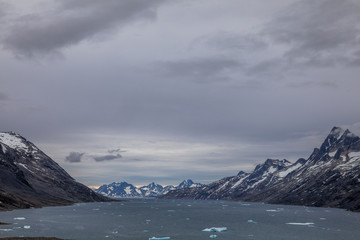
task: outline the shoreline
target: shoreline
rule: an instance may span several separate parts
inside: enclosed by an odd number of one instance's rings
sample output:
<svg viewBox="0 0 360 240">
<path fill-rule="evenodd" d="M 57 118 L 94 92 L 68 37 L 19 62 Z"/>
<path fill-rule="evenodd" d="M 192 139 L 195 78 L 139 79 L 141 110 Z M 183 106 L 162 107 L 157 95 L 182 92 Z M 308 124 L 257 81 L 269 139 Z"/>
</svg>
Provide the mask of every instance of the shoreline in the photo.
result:
<svg viewBox="0 0 360 240">
<path fill-rule="evenodd" d="M 53 237 L 8 237 L 4 238 L 0 238 L 0 239 L 5 240 L 63 240 L 65 239 L 61 239 Z"/>
</svg>

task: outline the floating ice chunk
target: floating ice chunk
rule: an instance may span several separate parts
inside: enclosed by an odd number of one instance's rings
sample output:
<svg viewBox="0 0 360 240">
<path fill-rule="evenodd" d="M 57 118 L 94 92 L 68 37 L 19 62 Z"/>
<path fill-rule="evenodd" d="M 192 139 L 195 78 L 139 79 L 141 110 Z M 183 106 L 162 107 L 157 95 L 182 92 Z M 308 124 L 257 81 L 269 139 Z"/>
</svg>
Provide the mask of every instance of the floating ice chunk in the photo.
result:
<svg viewBox="0 0 360 240">
<path fill-rule="evenodd" d="M 189 219 L 191 218 L 186 218 L 187 221 L 191 220 Z"/>
<path fill-rule="evenodd" d="M 153 238 L 149 238 L 149 240 L 170 240 L 170 237 L 151 237 Z"/>
<path fill-rule="evenodd" d="M 269 209 L 265 211 L 269 212 L 278 212 L 280 210 L 271 209 Z"/>
<path fill-rule="evenodd" d="M 12 219 L 16 220 L 25 220 L 27 218 L 23 217 L 16 217 Z"/>
<path fill-rule="evenodd" d="M 240 205 L 245 206 L 251 206 L 251 204 L 249 204 L 245 203 L 247 204 L 243 203 Z"/>
<path fill-rule="evenodd" d="M 320 220 L 326 220 L 326 218 L 320 218 Z"/>
<path fill-rule="evenodd" d="M 206 228 L 201 231 L 208 232 L 223 232 L 227 231 L 227 227 L 213 227 L 209 228 Z"/>
<path fill-rule="evenodd" d="M 305 226 L 309 226 L 315 224 L 311 222 L 302 223 L 290 222 L 292 223 L 287 223 L 285 224 L 292 225 Z"/>
<path fill-rule="evenodd" d="M 218 238 L 218 236 L 216 235 L 211 235 L 208 237 L 213 238 Z"/>
<path fill-rule="evenodd" d="M 3 231 L 8 232 L 9 231 L 13 231 L 13 229 L 0 229 L 0 231 Z"/>
<path fill-rule="evenodd" d="M 21 227 L 13 227 L 12 229 L 14 230 L 21 229 Z"/>
<path fill-rule="evenodd" d="M 252 220 L 248 220 L 248 223 L 258 223 Z"/>
<path fill-rule="evenodd" d="M 98 208 L 96 208 L 91 210 L 95 211 L 99 211 L 101 209 Z"/>
<path fill-rule="evenodd" d="M 26 229 L 30 229 L 32 227 L 27 225 L 26 225 L 22 228 Z"/>
</svg>

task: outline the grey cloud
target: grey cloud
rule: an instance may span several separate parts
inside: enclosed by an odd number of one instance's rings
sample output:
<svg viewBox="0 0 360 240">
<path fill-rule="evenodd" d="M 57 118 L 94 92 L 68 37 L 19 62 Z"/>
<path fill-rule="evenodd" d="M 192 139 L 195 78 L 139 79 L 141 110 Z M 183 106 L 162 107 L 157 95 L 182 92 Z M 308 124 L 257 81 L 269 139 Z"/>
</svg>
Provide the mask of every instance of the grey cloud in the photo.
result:
<svg viewBox="0 0 360 240">
<path fill-rule="evenodd" d="M 71 152 L 65 159 L 66 162 L 74 163 L 77 162 L 81 162 L 81 160 L 82 156 L 86 153 L 75 152 Z"/>
<path fill-rule="evenodd" d="M 115 149 L 108 150 L 108 153 L 111 154 L 123 152 L 127 152 L 122 150 L 119 148 Z"/>
<path fill-rule="evenodd" d="M 269 77 L 278 78 L 290 71 L 300 71 L 305 68 L 326 68 L 334 66 L 350 66 L 357 67 L 360 63 L 360 2 L 352 0 L 346 0 L 342 1 L 334 0 L 301 0 L 291 4 L 259 29 L 247 34 L 232 32 L 218 32 L 200 37 L 191 44 L 191 47 L 195 47 L 204 46 L 217 51 L 219 53 L 226 53 L 225 59 L 232 61 L 236 59 L 242 63 L 240 67 L 244 73 L 250 76 L 259 75 Z"/>
<path fill-rule="evenodd" d="M 5 101 L 9 99 L 9 97 L 4 93 L 0 92 L 0 101 Z"/>
<path fill-rule="evenodd" d="M 352 62 L 357 61 L 359 57 L 356 53 L 360 50 L 360 42 L 359 38 L 360 34 L 360 3 L 355 1 L 349 0 L 337 1 L 339 0 L 303 0 L 291 5 L 275 18 L 266 25 L 263 34 L 267 36 L 276 44 L 282 45 L 287 48 L 284 55 L 284 59 L 288 61 L 292 67 L 295 64 L 309 66 L 314 66 L 325 67 L 345 63 L 349 64 Z"/>
<path fill-rule="evenodd" d="M 99 156 L 93 157 L 95 161 L 99 162 L 113 160 L 120 158 L 121 158 L 123 157 L 119 154 L 115 155 L 109 155 Z"/>
<path fill-rule="evenodd" d="M 254 51 L 262 51 L 268 47 L 268 44 L 262 39 L 260 35 L 254 34 L 243 34 L 224 31 L 221 31 L 213 34 L 202 36 L 194 41 L 192 45 L 193 46 L 205 45 L 220 51 L 236 51 L 236 53 L 240 52 L 244 52 L 248 53 Z"/>
<path fill-rule="evenodd" d="M 3 1 L 0 1 L 0 20 L 7 15 L 7 11 L 9 8 L 9 4 Z"/>
<path fill-rule="evenodd" d="M 53 11 L 47 15 L 35 14 L 19 17 L 11 27 L 3 40 L 4 47 L 9 49 L 19 57 L 30 57 L 58 53 L 64 48 L 77 44 L 82 41 L 93 37 L 96 35 L 115 28 L 120 25 L 122 25 L 138 19 L 147 19 L 155 17 L 155 8 L 164 0 L 140 0 L 136 1 L 128 0 L 121 1 L 113 0 L 109 0 L 105 1 L 99 0 L 84 1 L 80 0 L 69 0 L 63 1 L 57 0 Z"/>
<path fill-rule="evenodd" d="M 174 78 L 187 79 L 201 83 L 215 82 L 220 81 L 225 81 L 230 79 L 230 74 L 231 70 L 235 69 L 241 66 L 241 63 L 235 60 L 228 58 L 200 58 L 196 59 L 189 59 L 174 61 L 163 62 L 159 65 L 163 68 L 165 75 L 168 75 Z"/>
</svg>

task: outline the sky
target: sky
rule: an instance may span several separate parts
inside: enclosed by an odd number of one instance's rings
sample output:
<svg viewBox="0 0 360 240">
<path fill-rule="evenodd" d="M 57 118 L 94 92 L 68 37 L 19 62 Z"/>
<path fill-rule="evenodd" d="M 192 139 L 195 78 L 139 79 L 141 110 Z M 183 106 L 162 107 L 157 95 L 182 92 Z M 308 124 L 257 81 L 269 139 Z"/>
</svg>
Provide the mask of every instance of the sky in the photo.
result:
<svg viewBox="0 0 360 240">
<path fill-rule="evenodd" d="M 315 147 L 319 147 L 333 126 L 340 126 L 360 135 L 360 2 L 355 0 L 143 0 L 0 0 L 0 131 L 15 131 L 35 144 L 80 182 L 92 186 L 124 181 L 137 185 L 144 185 L 154 181 L 163 185 L 176 184 L 189 177 L 197 182 L 206 183 L 237 174 L 241 170 L 249 172 L 268 158 L 288 159 L 293 162 L 302 157 L 307 159 Z"/>
</svg>

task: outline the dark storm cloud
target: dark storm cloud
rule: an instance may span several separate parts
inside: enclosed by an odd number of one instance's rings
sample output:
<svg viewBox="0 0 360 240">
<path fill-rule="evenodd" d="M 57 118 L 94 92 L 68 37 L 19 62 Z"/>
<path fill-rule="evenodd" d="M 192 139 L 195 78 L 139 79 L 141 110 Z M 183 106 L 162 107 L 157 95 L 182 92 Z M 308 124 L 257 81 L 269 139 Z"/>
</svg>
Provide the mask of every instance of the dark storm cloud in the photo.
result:
<svg viewBox="0 0 360 240">
<path fill-rule="evenodd" d="M 280 44 L 287 48 L 283 57 L 290 66 L 299 65 L 309 66 L 326 67 L 338 64 L 351 64 L 359 61 L 360 39 L 360 2 L 351 0 L 345 0 L 341 1 L 335 0 L 303 0 L 291 5 L 275 18 L 266 25 L 263 33 L 271 39 L 274 44 Z"/>
<path fill-rule="evenodd" d="M 120 158 L 121 158 L 123 157 L 119 154 L 115 155 L 109 155 L 99 156 L 93 157 L 96 162 L 108 161 L 113 160 Z"/>
<path fill-rule="evenodd" d="M 165 75 L 168 75 L 174 78 L 186 79 L 194 81 L 201 83 L 224 81 L 229 80 L 230 78 L 229 72 L 235 68 L 237 68 L 241 65 L 238 61 L 228 58 L 197 58 L 191 59 L 163 62 L 159 64 L 164 70 Z"/>
<path fill-rule="evenodd" d="M 77 162 L 81 162 L 81 160 L 82 156 L 86 153 L 75 152 L 71 152 L 65 159 L 66 162 L 74 163 Z"/>
<path fill-rule="evenodd" d="M 115 28 L 120 25 L 125 24 L 133 20 L 154 18 L 156 7 L 164 0 L 122 0 L 124 1 L 110 0 L 105 1 L 99 0 L 91 0 L 87 1 L 79 0 L 67 0 L 63 1 L 57 0 L 53 10 L 47 15 L 35 13 L 19 17 L 10 28 L 2 41 L 5 47 L 21 57 L 32 57 L 36 55 L 42 55 L 58 53 L 64 48 L 77 44 L 96 35 Z"/>
</svg>

